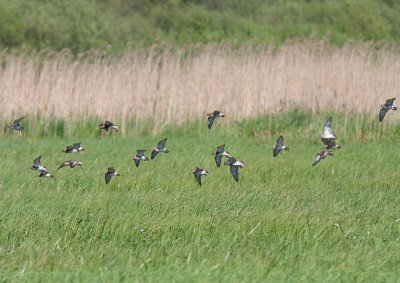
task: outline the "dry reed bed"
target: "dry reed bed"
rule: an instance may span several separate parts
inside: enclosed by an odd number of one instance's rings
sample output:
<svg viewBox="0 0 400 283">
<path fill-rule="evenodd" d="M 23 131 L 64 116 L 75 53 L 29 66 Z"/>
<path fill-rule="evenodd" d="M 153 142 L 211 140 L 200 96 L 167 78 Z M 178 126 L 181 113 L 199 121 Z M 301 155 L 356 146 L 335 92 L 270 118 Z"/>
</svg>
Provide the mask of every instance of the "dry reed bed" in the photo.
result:
<svg viewBox="0 0 400 283">
<path fill-rule="evenodd" d="M 204 116 L 207 111 L 218 109 L 226 111 L 231 119 L 240 119 L 270 112 L 285 111 L 298 107 L 315 111 L 338 110 L 376 113 L 378 107 L 386 98 L 395 97 L 400 89 L 400 58 L 398 50 L 386 47 L 378 50 L 367 44 L 354 44 L 339 48 L 316 42 L 288 44 L 278 50 L 269 47 L 254 49 L 247 47 L 236 48 L 212 45 L 177 51 L 151 49 L 144 51 L 130 51 L 119 57 L 100 56 L 95 54 L 76 59 L 64 52 L 53 54 L 45 52 L 28 56 L 3 54 L 0 59 L 1 66 L 0 77 L 0 115 L 7 120 L 22 115 L 81 119 L 94 118 L 114 119 L 124 124 L 129 119 L 155 119 L 159 127 L 169 122 L 180 122 Z"/>
</svg>

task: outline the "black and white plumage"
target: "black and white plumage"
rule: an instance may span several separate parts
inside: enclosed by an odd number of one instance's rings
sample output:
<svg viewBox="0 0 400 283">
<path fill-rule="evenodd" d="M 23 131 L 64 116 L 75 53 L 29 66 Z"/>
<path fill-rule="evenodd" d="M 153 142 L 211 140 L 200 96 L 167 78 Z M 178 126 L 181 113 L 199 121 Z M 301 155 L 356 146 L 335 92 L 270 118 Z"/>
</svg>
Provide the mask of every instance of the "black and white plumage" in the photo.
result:
<svg viewBox="0 0 400 283">
<path fill-rule="evenodd" d="M 238 170 L 240 168 L 244 168 L 245 166 L 243 162 L 241 161 L 236 160 L 236 158 L 232 157 L 231 157 L 223 164 L 226 166 L 230 166 L 230 171 L 232 176 L 237 183 L 239 179 L 239 175 Z"/>
<path fill-rule="evenodd" d="M 225 145 L 220 145 L 222 146 L 218 146 L 216 152 L 214 153 L 215 157 L 215 160 L 217 167 L 220 167 L 221 163 L 223 157 L 227 157 L 230 158 L 231 156 L 229 152 L 224 151 Z"/>
<path fill-rule="evenodd" d="M 42 166 L 41 163 L 41 156 L 40 156 L 33 160 L 34 165 L 33 163 L 33 165 L 30 169 L 38 171 L 47 171 L 47 170 L 46 166 Z"/>
<path fill-rule="evenodd" d="M 149 161 L 149 158 L 145 156 L 145 151 L 147 150 L 140 149 L 138 151 L 137 149 L 137 154 L 132 158 L 137 168 L 138 167 L 139 167 L 141 161 L 145 161 L 145 162 Z"/>
<path fill-rule="evenodd" d="M 214 111 L 212 112 L 214 113 L 207 113 L 208 121 L 208 127 L 210 130 L 214 122 L 214 120 L 220 117 L 225 117 L 225 114 L 223 112 L 216 110 Z"/>
<path fill-rule="evenodd" d="M 193 173 L 196 180 L 200 186 L 202 185 L 201 182 L 201 177 L 202 175 L 207 176 L 209 175 L 208 171 L 205 170 L 201 168 L 197 167 L 193 170 L 192 174 Z"/>
<path fill-rule="evenodd" d="M 115 167 L 108 167 L 107 172 L 103 175 L 105 175 L 105 180 L 106 184 L 108 184 L 113 176 L 122 176 L 113 168 Z"/>
<path fill-rule="evenodd" d="M 387 111 L 392 110 L 397 110 L 397 107 L 393 106 L 393 103 L 396 98 L 391 98 L 386 100 L 385 104 L 384 104 L 380 106 L 381 108 L 379 112 L 379 122 L 382 122 L 387 112 Z"/>
<path fill-rule="evenodd" d="M 284 146 L 284 141 L 283 136 L 280 136 L 277 140 L 276 144 L 273 148 L 273 157 L 275 157 L 279 155 L 279 154 L 282 150 L 287 151 L 289 150 L 289 146 L 288 148 L 285 144 Z"/>
<path fill-rule="evenodd" d="M 341 145 L 337 144 L 336 141 L 337 137 L 336 136 L 333 132 L 332 127 L 332 117 L 329 117 L 325 123 L 324 126 L 324 131 L 322 136 L 321 137 L 322 142 L 323 142 L 326 147 L 326 149 L 340 149 L 341 147 Z"/>
<path fill-rule="evenodd" d="M 40 172 L 38 176 L 39 177 L 48 177 L 53 178 L 54 176 L 50 173 L 46 170 L 48 169 L 44 170 L 40 170 Z"/>
<path fill-rule="evenodd" d="M 86 149 L 80 145 L 82 144 L 80 143 L 75 143 L 71 146 L 66 146 L 66 150 L 61 150 L 66 153 L 80 153 L 78 152 L 83 151 Z"/>
<path fill-rule="evenodd" d="M 101 129 L 105 129 L 104 130 L 108 131 L 112 129 L 114 129 L 116 133 L 119 133 L 118 128 L 113 122 L 107 120 L 97 126 Z"/>
<path fill-rule="evenodd" d="M 24 117 L 17 119 L 12 122 L 14 123 L 11 123 L 7 124 L 7 128 L 13 129 L 19 131 L 19 134 L 22 135 L 22 130 L 23 132 L 24 128 L 21 124 L 20 121 L 26 118 Z"/>
<path fill-rule="evenodd" d="M 83 167 L 81 166 L 85 165 L 80 161 L 76 160 L 69 160 L 65 161 L 61 164 L 57 170 L 57 171 L 62 168 L 65 167 L 76 168 L 74 167 L 79 166 L 83 171 Z"/>
<path fill-rule="evenodd" d="M 158 142 L 157 146 L 154 148 L 153 149 L 151 155 L 151 159 L 154 159 L 157 155 L 159 152 L 168 153 L 169 153 L 169 149 L 167 149 L 165 143 L 166 145 L 167 139 L 167 138 L 164 139 Z"/>
<path fill-rule="evenodd" d="M 312 164 L 312 166 L 315 166 L 316 165 L 322 160 L 329 156 L 333 156 L 332 152 L 328 150 L 324 150 L 326 149 L 322 150 L 321 152 L 317 153 L 317 154 Z"/>
</svg>

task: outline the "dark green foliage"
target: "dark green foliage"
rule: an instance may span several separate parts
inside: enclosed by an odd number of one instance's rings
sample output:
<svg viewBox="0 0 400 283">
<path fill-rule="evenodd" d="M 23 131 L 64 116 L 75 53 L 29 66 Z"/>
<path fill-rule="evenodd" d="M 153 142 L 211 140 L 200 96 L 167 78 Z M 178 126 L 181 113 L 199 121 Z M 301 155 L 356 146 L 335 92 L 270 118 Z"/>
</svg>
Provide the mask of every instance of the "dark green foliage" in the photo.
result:
<svg viewBox="0 0 400 283">
<path fill-rule="evenodd" d="M 400 2 L 389 0 L 384 1 L 374 0 L 350 0 L 346 1 L 326 0 L 289 0 L 285 1 L 257 0 L 244 1 L 178 0 L 159 1 L 155 0 L 73 0 L 69 1 L 21 0 L 10 1 L 0 0 L 0 47 L 14 49 L 20 48 L 37 49 L 49 48 L 54 50 L 69 49 L 76 53 L 95 48 L 112 51 L 121 51 L 129 47 L 142 47 L 154 44 L 169 45 L 183 45 L 193 43 L 203 43 L 227 41 L 233 43 L 243 42 L 281 44 L 291 38 L 307 39 L 305 38 L 320 39 L 326 37 L 335 44 L 342 44 L 350 39 L 360 40 L 385 41 L 399 43 L 400 23 Z"/>
</svg>

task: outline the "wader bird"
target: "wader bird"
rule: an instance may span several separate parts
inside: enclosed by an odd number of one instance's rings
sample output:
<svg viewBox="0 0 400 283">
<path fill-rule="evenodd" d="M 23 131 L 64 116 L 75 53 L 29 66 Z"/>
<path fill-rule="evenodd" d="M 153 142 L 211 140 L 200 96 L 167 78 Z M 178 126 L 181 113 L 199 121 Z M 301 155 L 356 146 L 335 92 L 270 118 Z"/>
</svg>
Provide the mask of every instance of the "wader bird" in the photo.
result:
<svg viewBox="0 0 400 283">
<path fill-rule="evenodd" d="M 284 141 L 283 136 L 280 136 L 277 140 L 276 144 L 273 148 L 273 157 L 275 157 L 279 155 L 279 154 L 282 150 L 286 151 L 290 150 L 288 149 L 290 148 L 284 145 Z"/>
<path fill-rule="evenodd" d="M 151 155 L 151 159 L 154 159 L 157 155 L 160 152 L 169 153 L 169 151 L 166 147 L 165 145 L 167 140 L 167 138 L 164 139 L 158 142 L 157 146 L 154 148 L 153 149 Z"/>
<path fill-rule="evenodd" d="M 396 98 L 391 98 L 386 100 L 385 104 L 384 104 L 380 106 L 381 108 L 379 112 L 379 122 L 382 122 L 387 112 L 387 111 L 392 110 L 397 110 L 397 107 L 393 106 L 393 103 Z"/>
<path fill-rule="evenodd" d="M 197 167 L 193 170 L 192 174 L 193 173 L 195 178 L 200 186 L 201 186 L 201 177 L 202 175 L 207 176 L 209 175 L 208 171 L 205 170 L 198 167 Z"/>
<path fill-rule="evenodd" d="M 207 113 L 208 121 L 208 127 L 210 130 L 214 122 L 214 120 L 220 117 L 225 117 L 225 114 L 220 111 L 217 111 L 217 110 L 212 113 Z"/>
<path fill-rule="evenodd" d="M 7 128 L 13 129 L 19 131 L 20 136 L 22 136 L 22 132 L 24 129 L 24 128 L 20 123 L 21 119 L 22 120 L 26 118 L 24 117 L 17 119 L 12 123 L 7 124 Z"/>
</svg>

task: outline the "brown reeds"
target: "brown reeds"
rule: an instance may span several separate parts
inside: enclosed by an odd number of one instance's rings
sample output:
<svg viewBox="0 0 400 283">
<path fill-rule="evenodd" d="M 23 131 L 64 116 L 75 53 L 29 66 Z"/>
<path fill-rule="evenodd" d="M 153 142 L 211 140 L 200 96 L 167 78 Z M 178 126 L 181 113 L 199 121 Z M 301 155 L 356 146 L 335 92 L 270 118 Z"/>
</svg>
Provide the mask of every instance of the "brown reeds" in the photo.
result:
<svg viewBox="0 0 400 283">
<path fill-rule="evenodd" d="M 246 46 L 238 47 L 212 45 L 175 50 L 151 48 L 144 51 L 128 51 L 124 55 L 113 57 L 96 53 L 74 58 L 66 52 L 55 53 L 45 52 L 32 55 L 17 55 L 3 54 L 0 59 L 0 91 L 1 97 L 0 114 L 4 120 L 26 115 L 45 118 L 50 117 L 73 120 L 91 118 L 118 120 L 122 125 L 128 120 L 154 120 L 158 128 L 170 122 L 178 123 L 200 117 L 204 117 L 207 112 L 217 109 L 225 111 L 232 120 L 256 116 L 262 113 L 285 111 L 295 108 L 301 108 L 319 111 L 339 110 L 357 112 L 372 112 L 375 116 L 379 106 L 388 98 L 397 96 L 400 85 L 400 57 L 397 49 L 386 47 L 378 49 L 368 44 L 352 44 L 340 48 L 314 42 L 288 44 L 278 49 L 270 47 L 254 48 Z"/>
</svg>

